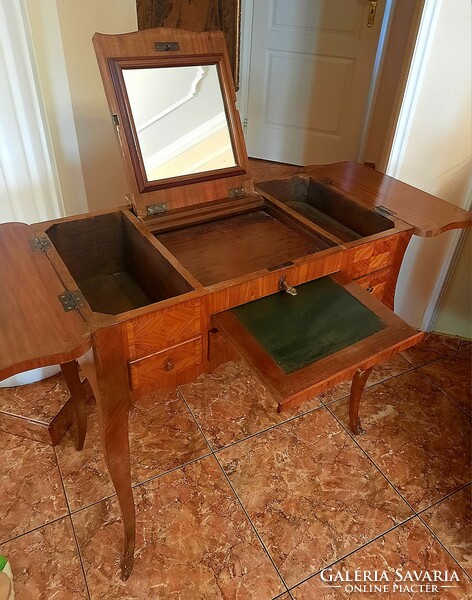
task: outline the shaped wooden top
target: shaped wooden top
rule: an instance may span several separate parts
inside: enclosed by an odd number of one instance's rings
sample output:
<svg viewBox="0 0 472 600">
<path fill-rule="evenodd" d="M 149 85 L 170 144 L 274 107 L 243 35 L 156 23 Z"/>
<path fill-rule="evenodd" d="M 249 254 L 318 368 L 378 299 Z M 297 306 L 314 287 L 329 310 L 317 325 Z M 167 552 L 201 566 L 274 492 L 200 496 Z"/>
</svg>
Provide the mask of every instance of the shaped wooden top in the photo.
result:
<svg viewBox="0 0 472 600">
<path fill-rule="evenodd" d="M 36 237 L 31 227 L 22 223 L 8 223 L 0 225 L 0 380 L 20 372 L 40 367 L 67 362 L 84 354 L 90 348 L 90 336 L 78 311 L 65 312 L 58 297 L 65 292 L 64 287 L 44 251 L 31 249 L 30 241 Z"/>
<path fill-rule="evenodd" d="M 396 218 L 406 223 L 414 228 L 414 234 L 424 237 L 436 236 L 447 230 L 470 227 L 472 219 L 472 214 L 465 210 L 393 178 L 358 163 L 352 162 L 342 162 L 327 165 L 300 167 L 298 169 L 287 165 L 281 172 L 281 176 L 308 176 L 323 182 L 334 190 L 348 196 L 360 204 L 371 210 L 382 207 L 388 210 Z M 256 177 L 256 184 L 269 179 L 275 179 L 274 174 L 270 177 Z"/>
</svg>

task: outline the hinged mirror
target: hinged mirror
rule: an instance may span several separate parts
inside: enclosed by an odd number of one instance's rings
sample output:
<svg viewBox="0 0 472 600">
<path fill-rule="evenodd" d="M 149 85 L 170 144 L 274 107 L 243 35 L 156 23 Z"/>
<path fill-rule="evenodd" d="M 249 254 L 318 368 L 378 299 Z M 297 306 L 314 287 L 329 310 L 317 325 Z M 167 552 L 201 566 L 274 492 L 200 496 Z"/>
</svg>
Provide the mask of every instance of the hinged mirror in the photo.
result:
<svg viewBox="0 0 472 600">
<path fill-rule="evenodd" d="M 137 214 L 143 217 L 150 215 L 149 206 L 164 205 L 170 210 L 227 198 L 228 189 L 242 187 L 252 193 L 253 187 L 247 171 L 247 156 L 238 113 L 235 107 L 235 97 L 223 34 L 219 32 L 198 33 L 166 29 L 156 29 L 143 32 L 112 36 L 95 33 L 94 43 L 112 115 L 117 115 L 115 122 L 131 189 L 131 199 Z"/>
</svg>

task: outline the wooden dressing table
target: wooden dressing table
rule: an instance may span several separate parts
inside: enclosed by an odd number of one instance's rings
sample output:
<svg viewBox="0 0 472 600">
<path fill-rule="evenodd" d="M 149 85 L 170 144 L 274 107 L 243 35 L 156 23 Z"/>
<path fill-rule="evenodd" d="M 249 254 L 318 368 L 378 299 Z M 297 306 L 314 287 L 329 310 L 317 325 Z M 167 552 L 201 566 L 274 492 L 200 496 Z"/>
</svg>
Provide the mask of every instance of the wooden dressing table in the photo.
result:
<svg viewBox="0 0 472 600">
<path fill-rule="evenodd" d="M 392 312 L 395 287 L 404 252 L 412 235 L 427 236 L 470 225 L 470 213 L 353 162 L 307 167 L 278 180 L 264 176 L 256 187 L 251 179 L 223 35 L 217 32 L 195 33 L 161 28 L 122 35 L 94 35 L 94 44 L 129 183 L 129 206 L 27 226 L 14 223 L 0 225 L 0 284 L 4 293 L 0 308 L 0 379 L 36 366 L 61 363 L 78 411 L 81 435 L 77 447 L 83 443 L 85 413 L 76 367 L 79 363 L 95 394 L 103 451 L 120 505 L 125 536 L 122 575 L 125 580 L 132 571 L 135 537 L 135 516 L 130 474 L 128 415 L 133 400 L 148 391 L 189 382 L 237 354 L 245 358 L 279 402 L 279 410 L 296 405 L 347 378 L 353 377 L 350 405 L 351 428 L 360 434 L 359 401 L 371 367 L 418 342 L 422 336 Z"/>
</svg>

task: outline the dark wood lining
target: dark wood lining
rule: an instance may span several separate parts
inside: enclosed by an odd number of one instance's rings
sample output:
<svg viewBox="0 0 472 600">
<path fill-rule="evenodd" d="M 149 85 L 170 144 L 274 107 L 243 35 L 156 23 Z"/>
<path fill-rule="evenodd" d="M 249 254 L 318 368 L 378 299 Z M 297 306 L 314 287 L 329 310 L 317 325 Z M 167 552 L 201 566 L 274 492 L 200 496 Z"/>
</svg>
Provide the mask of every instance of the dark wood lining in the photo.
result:
<svg viewBox="0 0 472 600">
<path fill-rule="evenodd" d="M 211 285 L 262 269 L 268 269 L 274 266 L 290 262 L 300 257 L 329 248 L 332 244 L 298 225 L 294 227 L 287 219 L 287 225 L 264 211 L 252 211 L 252 212 L 157 235 L 157 239 L 205 286 Z"/>
</svg>

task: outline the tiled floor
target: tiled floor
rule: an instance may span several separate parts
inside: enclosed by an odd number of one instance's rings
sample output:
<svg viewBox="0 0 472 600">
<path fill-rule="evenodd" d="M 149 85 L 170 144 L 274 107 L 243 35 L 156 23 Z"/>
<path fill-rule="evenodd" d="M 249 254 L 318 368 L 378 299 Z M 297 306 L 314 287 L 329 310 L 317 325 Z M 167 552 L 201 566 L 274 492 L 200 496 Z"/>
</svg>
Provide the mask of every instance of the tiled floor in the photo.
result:
<svg viewBox="0 0 472 600">
<path fill-rule="evenodd" d="M 361 570 L 387 572 L 391 591 L 397 568 L 400 573 L 440 570 L 458 574 L 459 582 L 439 582 L 438 593 L 409 591 L 380 594 L 369 589 L 352 597 L 464 599 L 472 596 L 472 501 L 470 400 L 471 346 L 453 339 L 430 336 L 420 345 L 373 372 L 360 409 L 366 434 L 355 439 L 346 427 L 346 395 L 350 389 L 345 383 L 294 411 L 277 415 L 275 401 L 243 363 L 228 363 L 174 392 L 151 394 L 138 403 L 131 416 L 132 473 L 137 511 L 137 548 L 134 572 L 125 584 L 119 578 L 121 525 L 118 508 L 98 444 L 94 404 L 89 404 L 89 429 L 84 450 L 76 453 L 71 431 L 56 448 L 5 433 L 0 439 L 3 466 L 0 478 L 0 552 L 11 559 L 18 600 L 89 598 L 104 600 L 165 599 L 336 599 L 348 597 L 344 584 L 335 588 L 321 578 L 321 568 L 327 573 Z"/>
</svg>

